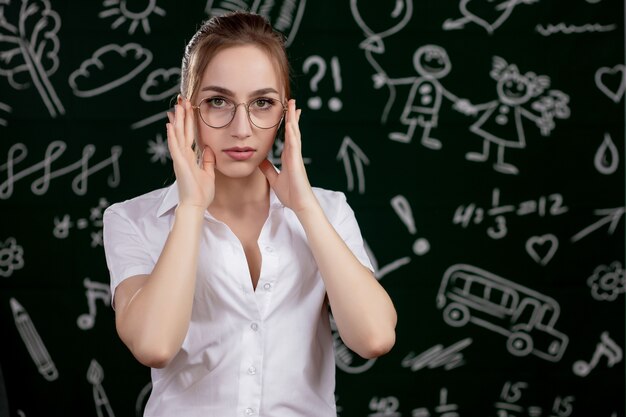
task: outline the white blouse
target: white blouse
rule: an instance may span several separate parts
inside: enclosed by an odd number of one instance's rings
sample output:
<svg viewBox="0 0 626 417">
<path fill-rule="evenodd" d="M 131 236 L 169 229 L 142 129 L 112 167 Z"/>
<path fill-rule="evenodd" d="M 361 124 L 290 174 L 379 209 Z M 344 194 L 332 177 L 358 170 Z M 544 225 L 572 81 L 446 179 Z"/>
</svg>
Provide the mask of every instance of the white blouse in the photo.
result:
<svg viewBox="0 0 626 417">
<path fill-rule="evenodd" d="M 270 190 L 270 211 L 258 240 L 262 261 L 259 281 L 254 291 L 242 245 L 227 225 L 205 212 L 191 321 L 180 351 L 165 368 L 151 370 L 153 389 L 145 409 L 145 416 L 208 417 L 251 416 L 276 417 L 310 416 L 319 417 L 335 417 L 335 364 L 325 287 L 300 222 L 292 211 L 281 204 L 274 192 Z M 178 190 L 176 184 L 109 207 L 104 214 L 104 242 L 113 298 L 115 289 L 123 280 L 134 275 L 151 273 L 161 252 L 174 220 L 174 210 L 178 203 Z M 329 221 L 361 263 L 373 271 L 354 214 L 343 193 L 314 188 L 314 192 Z"/>
</svg>

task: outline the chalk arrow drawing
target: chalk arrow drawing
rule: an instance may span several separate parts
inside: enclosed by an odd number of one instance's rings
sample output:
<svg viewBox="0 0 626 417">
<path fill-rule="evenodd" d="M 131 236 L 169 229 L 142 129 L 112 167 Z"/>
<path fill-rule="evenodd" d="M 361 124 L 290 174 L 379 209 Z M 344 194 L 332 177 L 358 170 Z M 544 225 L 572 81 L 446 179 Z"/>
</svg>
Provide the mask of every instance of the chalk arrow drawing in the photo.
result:
<svg viewBox="0 0 626 417">
<path fill-rule="evenodd" d="M 337 160 L 342 160 L 343 162 L 346 173 L 349 191 L 353 191 L 355 184 L 354 185 L 353 164 L 357 175 L 359 193 L 362 194 L 365 192 L 365 184 L 363 164 L 369 165 L 369 159 L 361 149 L 352 141 L 350 137 L 345 136 L 337 156 Z"/>
<path fill-rule="evenodd" d="M 595 74 L 595 82 L 597 87 L 615 103 L 619 103 L 623 96 L 626 89 L 626 73 L 624 65 L 617 65 L 612 68 L 606 67 L 602 67 L 597 70 Z M 617 81 L 617 87 L 613 89 L 606 85 L 606 77 L 610 77 L 612 81 Z"/>
<path fill-rule="evenodd" d="M 571 237 L 571 242 L 576 242 L 580 240 L 610 222 L 608 232 L 611 236 L 615 231 L 620 220 L 625 213 L 625 208 L 623 207 L 593 210 L 595 215 L 604 216 L 603 218 L 590 225 Z"/>
</svg>

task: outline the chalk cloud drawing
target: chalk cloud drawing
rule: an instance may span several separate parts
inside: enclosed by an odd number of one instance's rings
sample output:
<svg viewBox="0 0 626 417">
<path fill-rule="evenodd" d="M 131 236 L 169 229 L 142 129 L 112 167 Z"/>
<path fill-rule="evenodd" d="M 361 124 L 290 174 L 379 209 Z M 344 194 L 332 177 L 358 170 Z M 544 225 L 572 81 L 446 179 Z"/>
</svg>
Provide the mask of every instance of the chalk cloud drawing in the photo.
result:
<svg viewBox="0 0 626 417">
<path fill-rule="evenodd" d="M 508 19 L 515 8 L 520 4 L 524 4 L 528 5 L 540 1 L 538 0 L 460 0 L 459 9 L 463 17 L 455 19 L 447 19 L 443 24 L 442 29 L 449 30 L 463 29 L 467 23 L 474 23 L 484 28 L 490 35 L 504 23 Z"/>
<path fill-rule="evenodd" d="M 452 403 L 448 403 L 448 392 L 447 388 L 441 388 L 439 396 L 439 404 L 434 408 L 434 412 L 441 417 L 460 417 L 460 413 L 457 412 L 459 408 L 457 404 Z M 429 417 L 433 416 L 427 407 L 421 407 L 412 410 L 411 417 Z"/>
<path fill-rule="evenodd" d="M 365 178 L 363 165 L 369 165 L 369 159 L 367 156 L 350 137 L 346 136 L 343 140 L 337 155 L 337 160 L 342 160 L 347 179 L 347 187 L 348 191 L 353 191 L 355 187 L 354 175 L 352 171 L 355 169 L 356 173 L 358 190 L 359 194 L 364 194 L 365 190 Z"/>
<path fill-rule="evenodd" d="M 17 270 L 22 269 L 24 265 L 23 252 L 23 247 L 19 245 L 14 237 L 9 237 L 3 242 L 0 241 L 0 276 L 6 277 L 10 277 L 16 269 Z"/>
<path fill-rule="evenodd" d="M 622 265 L 619 261 L 615 261 L 608 265 L 600 265 L 594 269 L 592 275 L 588 277 L 587 284 L 591 289 L 591 294 L 594 299 L 600 301 L 614 301 L 618 298 L 619 294 L 626 292 L 626 274 Z"/>
<path fill-rule="evenodd" d="M 131 80 L 146 68 L 151 62 L 153 57 L 150 51 L 135 43 L 129 43 L 122 46 L 114 44 L 105 45 L 94 52 L 91 57 L 83 62 L 78 69 L 71 73 L 68 82 L 74 94 L 80 97 L 93 97 L 111 90 Z"/>
<path fill-rule="evenodd" d="M 149 102 L 158 101 L 172 97 L 179 92 L 180 86 L 180 68 L 173 67 L 168 69 L 161 68 L 153 71 L 148 75 L 146 80 L 142 86 L 140 92 L 140 96 L 144 101 Z"/>
<path fill-rule="evenodd" d="M 108 307 L 111 302 L 111 293 L 109 284 L 106 284 L 90 280 L 89 278 L 84 278 L 83 283 L 86 290 L 85 294 L 87 299 L 88 308 L 89 312 L 85 314 L 82 314 L 78 317 L 77 322 L 78 327 L 83 330 L 94 328 L 97 312 L 96 300 L 100 300 Z"/>
<path fill-rule="evenodd" d="M 371 368 L 376 361 L 376 358 L 368 359 L 364 359 L 350 350 L 342 341 L 335 321 L 331 313 L 330 317 L 331 331 L 332 331 L 334 352 L 336 363 L 336 367 L 345 372 L 351 374 L 359 374 L 365 372 Z"/>
<path fill-rule="evenodd" d="M 424 368 L 433 369 L 442 367 L 446 370 L 451 370 L 464 364 L 464 359 L 461 351 L 472 343 L 472 338 L 466 338 L 446 348 L 442 345 L 438 344 L 418 355 L 411 351 L 401 362 L 401 366 L 405 368 L 409 368 L 414 372 Z"/>
<path fill-rule="evenodd" d="M 607 224 L 609 224 L 607 232 L 608 235 L 613 235 L 621 219 L 625 213 L 625 207 L 616 207 L 614 208 L 600 209 L 594 210 L 594 215 L 599 216 L 605 216 L 583 229 L 570 238 L 570 241 L 574 243 L 582 239 Z"/>
<path fill-rule="evenodd" d="M 626 89 L 626 72 L 625 67 L 622 63 L 611 68 L 609 67 L 602 67 L 597 70 L 594 77 L 595 83 L 598 89 L 614 102 L 619 103 L 623 97 Z"/>
<path fill-rule="evenodd" d="M 103 211 L 111 204 L 104 198 L 100 198 L 97 206 L 90 208 L 89 215 L 88 217 L 80 217 L 74 222 L 69 214 L 66 214 L 61 218 L 55 215 L 54 220 L 53 236 L 58 239 L 66 239 L 69 235 L 72 228 L 76 228 L 76 230 L 90 230 L 91 244 L 89 245 L 93 248 L 103 246 L 103 234 L 102 230 L 103 226 Z"/>
<path fill-rule="evenodd" d="M 376 7 L 366 7 L 363 11 L 358 5 L 358 0 L 350 0 L 350 8 L 353 17 L 358 26 L 362 29 L 366 39 L 360 43 L 359 47 L 364 50 L 365 58 L 375 71 L 374 79 L 375 85 L 380 85 L 380 79 L 387 79 L 389 78 L 383 68 L 374 57 L 374 54 L 381 55 L 385 53 L 385 49 L 384 38 L 391 36 L 404 28 L 411 19 L 413 10 L 413 4 L 412 0 L 396 0 L 391 10 L 389 10 L 393 2 L 378 2 Z M 396 90 L 395 85 L 388 83 L 383 83 L 388 87 L 389 96 L 381 117 L 381 122 L 386 123 L 389 111 L 395 100 L 396 94 Z M 363 12 L 371 12 L 363 18 Z"/>
<path fill-rule="evenodd" d="M 165 141 L 160 133 L 158 133 L 154 141 L 148 140 L 148 147 L 147 152 L 150 156 L 150 162 L 154 162 L 158 161 L 162 164 L 166 163 L 169 158 L 171 161 L 171 156 L 168 148 L 167 141 Z"/>
<path fill-rule="evenodd" d="M 58 371 L 47 350 L 28 313 L 20 303 L 14 298 L 10 298 L 9 302 L 12 312 L 14 321 L 21 338 L 25 345 L 30 356 L 41 375 L 48 381 L 53 381 L 57 379 L 59 375 Z"/>
<path fill-rule="evenodd" d="M 261 15 L 267 18 L 275 29 L 281 32 L 285 35 L 286 39 L 285 43 L 287 47 L 291 45 L 298 31 L 304 12 L 306 1 L 301 0 L 208 0 L 205 7 L 205 11 L 210 17 L 219 16 L 232 11 L 241 10 L 247 10 Z"/>
<path fill-rule="evenodd" d="M 616 172 L 619 166 L 620 155 L 618 150 L 609 133 L 605 133 L 603 141 L 597 150 L 594 159 L 594 164 L 599 173 L 606 175 L 610 175 Z"/>
<path fill-rule="evenodd" d="M 416 235 L 417 231 L 415 226 L 415 222 L 409 202 L 403 195 L 397 195 L 391 199 L 391 206 L 402 221 L 407 227 L 411 235 Z M 423 255 L 429 252 L 430 248 L 430 244 L 428 240 L 424 238 L 417 238 L 412 247 L 413 253 L 419 256 Z"/>
<path fill-rule="evenodd" d="M 396 397 L 391 396 L 387 397 L 372 397 L 369 403 L 369 410 L 374 412 L 367 415 L 369 417 L 401 417 L 401 413 L 399 411 L 400 402 Z"/>
<path fill-rule="evenodd" d="M 558 249 L 558 238 L 552 234 L 547 234 L 540 236 L 532 236 L 526 241 L 525 248 L 527 252 L 533 260 L 542 266 L 545 266 L 555 255 Z"/>
<path fill-rule="evenodd" d="M 8 113 L 11 113 L 12 111 L 12 107 L 7 104 L 0 102 L 0 111 Z M 8 124 L 7 120 L 2 117 L 0 117 L 0 126 L 5 126 L 5 128 Z"/>
<path fill-rule="evenodd" d="M 87 372 L 87 380 L 92 386 L 92 393 L 95 406 L 98 417 L 114 417 L 114 414 L 105 391 L 102 385 L 102 381 L 104 378 L 104 372 L 100 364 L 94 359 L 92 359 Z"/>
<path fill-rule="evenodd" d="M 146 34 L 150 34 L 150 27 L 148 18 L 153 14 L 163 17 L 166 15 L 165 10 L 156 5 L 156 0 L 103 0 L 103 6 L 105 9 L 98 14 L 98 17 L 105 19 L 111 17 L 116 18 L 111 25 L 111 29 L 116 29 L 130 20 L 130 24 L 128 30 L 128 34 L 132 35 L 140 24 Z"/>
<path fill-rule="evenodd" d="M 607 360 L 607 366 L 611 368 L 618 363 L 622 361 L 623 357 L 623 350 L 615 341 L 610 338 L 609 334 L 605 331 L 600 336 L 601 340 L 597 345 L 591 360 L 587 362 L 583 360 L 576 361 L 573 365 L 573 370 L 574 374 L 581 377 L 585 377 L 596 367 L 603 356 L 606 356 Z"/>
<path fill-rule="evenodd" d="M 444 322 L 453 327 L 460 327 L 471 323 L 507 337 L 506 348 L 512 355 L 521 357 L 533 354 L 542 359 L 556 363 L 561 359 L 569 340 L 567 336 L 553 328 L 560 315 L 560 306 L 554 299 L 474 266 L 465 264 L 455 264 L 445 271 L 437 297 L 437 307 L 443 311 Z"/>
<path fill-rule="evenodd" d="M 327 66 L 326 62 L 320 55 L 313 55 L 304 60 L 303 65 L 303 72 L 308 75 L 310 72 L 314 73 L 309 82 L 309 88 L 313 93 L 317 93 L 319 81 L 325 77 Z M 333 56 L 330 61 L 334 88 L 336 93 L 340 93 L 342 90 L 342 83 L 340 65 L 337 57 Z M 323 102 L 322 98 L 318 96 L 308 97 L 307 104 L 310 109 L 317 110 L 321 109 Z M 328 106 L 331 111 L 336 112 L 340 111 L 344 105 L 339 97 L 333 97 L 328 100 Z M 315 66 L 318 69 L 314 71 L 311 68 Z"/>
<path fill-rule="evenodd" d="M 489 158 L 490 148 L 492 144 L 497 147 L 497 160 L 493 167 L 497 172 L 516 175 L 520 170 L 512 164 L 504 162 L 504 153 L 507 148 L 524 149 L 526 145 L 523 117 L 535 123 L 542 136 L 549 136 L 555 126 L 554 119 L 566 119 L 570 117 L 569 100 L 569 95 L 557 90 L 549 90 L 546 95 L 541 95 L 550 87 L 550 78 L 542 75 L 538 76 L 534 72 L 521 73 L 515 64 L 508 64 L 503 58 L 495 56 L 493 60 L 493 66 L 490 75 L 496 82 L 498 99 L 477 105 L 472 104 L 470 109 L 471 113 L 483 112 L 479 119 L 470 126 L 470 131 L 483 138 L 483 145 L 482 152 L 470 152 L 465 155 L 468 161 L 485 162 Z M 525 108 L 529 105 L 538 115 Z"/>
<path fill-rule="evenodd" d="M 65 110 L 50 80 L 51 76 L 57 71 L 59 64 L 58 54 L 59 48 L 59 40 L 57 34 L 61 26 L 61 20 L 58 13 L 52 10 L 48 0 L 41 0 L 35 1 L 24 0 L 8 2 L 4 1 L 0 3 L 0 70 L 0 75 L 6 76 L 11 87 L 17 90 L 22 90 L 30 86 L 32 81 L 52 118 L 65 114 Z"/>
</svg>

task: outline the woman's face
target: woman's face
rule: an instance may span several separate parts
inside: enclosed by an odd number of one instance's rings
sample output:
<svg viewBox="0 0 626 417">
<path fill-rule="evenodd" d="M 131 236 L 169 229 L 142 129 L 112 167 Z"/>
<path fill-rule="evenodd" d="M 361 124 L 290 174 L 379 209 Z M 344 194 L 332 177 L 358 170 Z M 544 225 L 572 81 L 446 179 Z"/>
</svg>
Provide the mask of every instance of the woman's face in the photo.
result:
<svg viewBox="0 0 626 417">
<path fill-rule="evenodd" d="M 205 69 L 198 94 L 192 104 L 198 106 L 203 99 L 209 99 L 203 106 L 210 105 L 218 114 L 228 101 L 235 104 L 250 103 L 250 109 L 265 117 L 263 112 L 270 103 L 281 108 L 285 100 L 282 81 L 269 55 L 258 47 L 249 45 L 224 48 L 214 56 Z M 216 160 L 216 169 L 225 176 L 233 178 L 241 178 L 249 176 L 267 156 L 273 145 L 278 126 L 267 129 L 260 128 L 251 123 L 244 105 L 238 105 L 233 119 L 227 126 L 218 129 L 207 126 L 196 114 L 198 134 L 198 145 L 203 149 L 206 145 L 213 150 Z"/>
</svg>

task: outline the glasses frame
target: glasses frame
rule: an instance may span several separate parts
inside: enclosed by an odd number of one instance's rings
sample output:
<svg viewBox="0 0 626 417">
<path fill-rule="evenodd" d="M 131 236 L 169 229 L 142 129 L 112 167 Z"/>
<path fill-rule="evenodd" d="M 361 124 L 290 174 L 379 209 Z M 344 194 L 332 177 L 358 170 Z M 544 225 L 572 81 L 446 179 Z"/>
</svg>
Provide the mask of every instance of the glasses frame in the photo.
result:
<svg viewBox="0 0 626 417">
<path fill-rule="evenodd" d="M 196 110 L 200 119 L 203 123 L 209 127 L 216 129 L 222 129 L 228 127 L 233 121 L 236 115 L 237 110 L 240 105 L 244 105 L 247 115 L 249 122 L 254 126 L 260 129 L 272 129 L 281 124 L 285 117 L 285 114 L 288 108 L 286 104 L 282 101 L 278 100 L 283 106 L 282 115 L 278 122 L 274 125 L 269 127 L 263 127 L 259 126 L 253 122 L 250 113 L 249 107 L 253 102 L 263 98 L 257 98 L 253 99 L 248 102 L 234 103 L 234 108 L 232 112 L 232 116 L 229 122 L 222 126 L 213 126 L 207 123 L 203 118 L 201 114 L 200 107 L 203 102 L 217 98 L 224 100 L 231 101 L 227 98 L 223 97 L 207 97 L 200 101 L 197 106 L 192 106 L 192 108 Z"/>
</svg>

